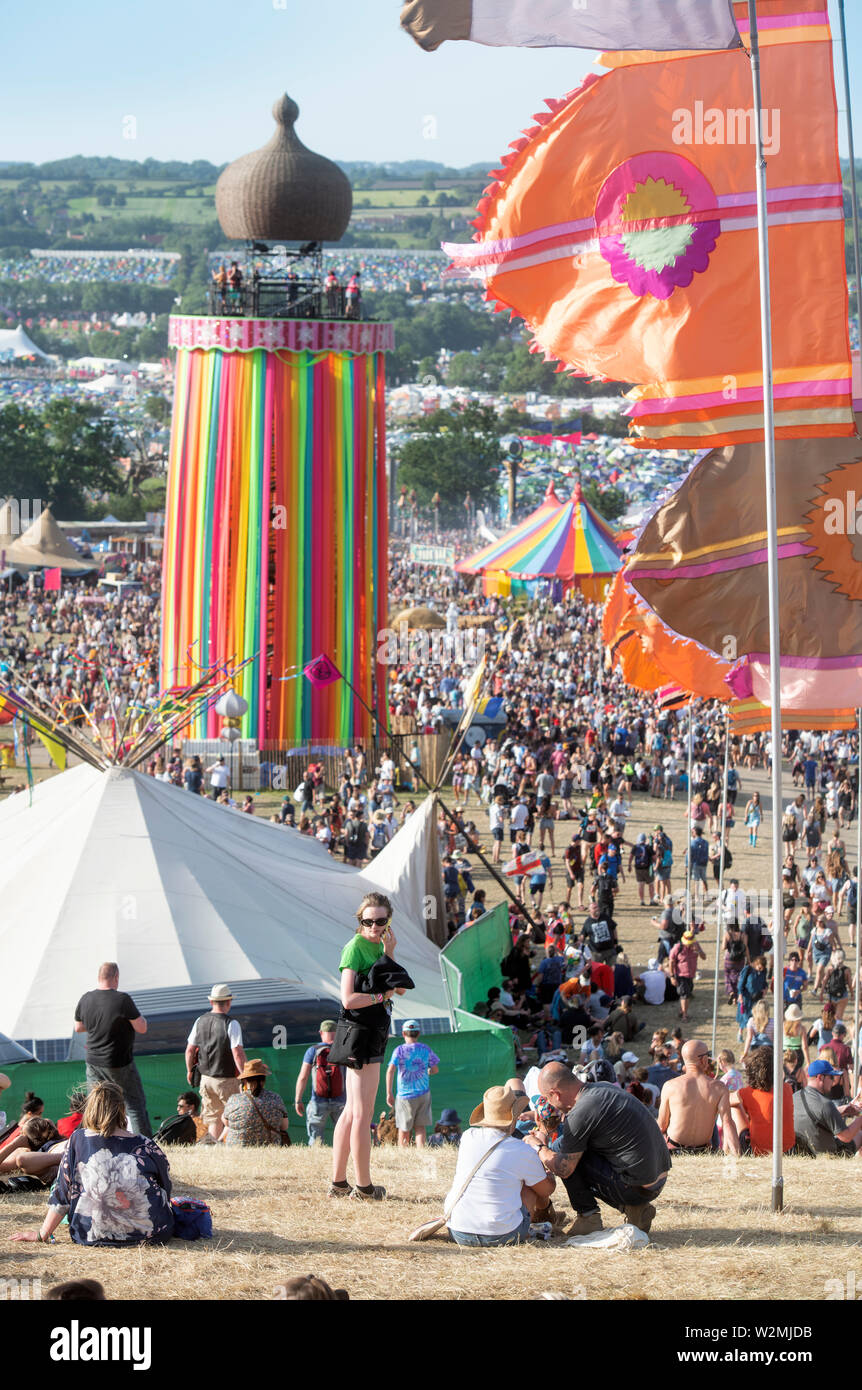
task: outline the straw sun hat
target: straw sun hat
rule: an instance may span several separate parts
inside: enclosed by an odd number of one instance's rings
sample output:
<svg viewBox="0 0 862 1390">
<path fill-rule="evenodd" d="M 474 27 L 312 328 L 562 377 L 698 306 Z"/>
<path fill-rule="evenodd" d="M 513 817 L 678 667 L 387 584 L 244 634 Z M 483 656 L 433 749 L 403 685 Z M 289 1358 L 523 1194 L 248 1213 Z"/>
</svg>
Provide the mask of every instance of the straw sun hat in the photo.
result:
<svg viewBox="0 0 862 1390">
<path fill-rule="evenodd" d="M 508 1128 L 529 1106 L 529 1100 L 525 1094 L 500 1086 L 495 1086 L 484 1092 L 483 1101 L 473 1111 L 470 1116 L 470 1124 L 474 1126 L 500 1128 Z"/>
</svg>

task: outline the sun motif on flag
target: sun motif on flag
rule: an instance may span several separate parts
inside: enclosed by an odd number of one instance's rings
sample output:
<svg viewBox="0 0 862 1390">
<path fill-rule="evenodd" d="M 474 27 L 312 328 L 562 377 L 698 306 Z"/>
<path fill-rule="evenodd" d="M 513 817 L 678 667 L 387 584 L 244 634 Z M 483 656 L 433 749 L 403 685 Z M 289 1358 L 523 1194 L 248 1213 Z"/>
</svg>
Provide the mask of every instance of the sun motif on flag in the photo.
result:
<svg viewBox="0 0 862 1390">
<path fill-rule="evenodd" d="M 817 558 L 815 569 L 834 585 L 837 592 L 856 600 L 862 600 L 862 460 L 838 467 L 827 475 L 805 519 L 807 531 L 814 546 Z"/>
<path fill-rule="evenodd" d="M 619 165 L 603 183 L 596 202 L 596 226 L 601 254 L 609 264 L 613 278 L 639 297 L 649 294 L 658 299 L 668 300 L 677 288 L 688 287 L 696 273 L 705 272 L 721 231 L 716 199 L 712 186 L 696 166 L 679 154 L 652 152 L 633 157 Z"/>
</svg>

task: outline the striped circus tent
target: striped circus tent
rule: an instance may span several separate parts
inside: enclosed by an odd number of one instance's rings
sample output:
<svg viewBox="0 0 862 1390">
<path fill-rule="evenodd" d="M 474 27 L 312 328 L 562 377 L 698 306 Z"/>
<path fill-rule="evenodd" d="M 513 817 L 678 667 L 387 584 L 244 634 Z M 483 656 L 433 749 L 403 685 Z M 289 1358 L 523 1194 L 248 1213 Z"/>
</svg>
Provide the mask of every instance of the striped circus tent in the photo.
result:
<svg viewBox="0 0 862 1390">
<path fill-rule="evenodd" d="M 560 581 L 565 588 L 574 584 L 590 602 L 602 599 L 609 581 L 621 568 L 620 552 L 612 528 L 584 498 L 580 483 L 576 483 L 572 498 L 561 502 L 551 482 L 540 507 L 501 538 L 456 565 L 456 571 L 466 574 L 483 574 L 486 591 L 506 595 L 518 582 L 543 579 Z"/>
</svg>

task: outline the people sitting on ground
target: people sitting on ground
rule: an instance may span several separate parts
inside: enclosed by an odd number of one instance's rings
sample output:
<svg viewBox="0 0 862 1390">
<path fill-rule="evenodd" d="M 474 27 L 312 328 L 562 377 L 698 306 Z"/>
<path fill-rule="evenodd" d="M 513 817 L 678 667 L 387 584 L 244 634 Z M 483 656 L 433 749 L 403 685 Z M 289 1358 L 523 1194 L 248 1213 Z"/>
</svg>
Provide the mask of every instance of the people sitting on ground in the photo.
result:
<svg viewBox="0 0 862 1390">
<path fill-rule="evenodd" d="M 662 1135 L 646 1107 L 635 1097 L 617 1085 L 586 1084 L 561 1063 L 551 1063 L 539 1075 L 539 1092 L 565 1119 L 558 1137 L 551 1145 L 539 1127 L 524 1142 L 535 1147 L 548 1174 L 561 1178 L 577 1217 L 569 1234 L 590 1234 L 603 1229 L 598 1199 L 623 1213 L 626 1222 L 648 1232 L 655 1215 L 654 1202 L 664 1187 L 672 1162 Z"/>
<path fill-rule="evenodd" d="M 66 1142 L 51 1121 L 40 1115 L 23 1120 L 14 1148 L 8 1149 L 0 1162 L 0 1172 L 3 1176 L 0 1186 L 0 1192 L 8 1194 L 37 1190 L 53 1183 Z"/>
<path fill-rule="evenodd" d="M 126 1106 L 122 1089 L 115 1082 L 97 1082 L 89 1093 L 81 1125 L 68 1140 L 41 1229 L 18 1232 L 12 1240 L 50 1242 L 65 1216 L 68 1220 L 69 1233 L 74 1243 L 91 1246 L 104 1245 L 162 1244 L 171 1239 L 174 1229 L 168 1161 L 154 1140 L 128 1132 Z"/>
<path fill-rule="evenodd" d="M 279 1094 L 266 1089 L 265 1080 L 271 1073 L 270 1068 L 260 1058 L 247 1061 L 239 1077 L 239 1092 L 230 1096 L 226 1102 L 222 1118 L 225 1129 L 222 1139 L 227 1146 L 256 1147 L 284 1144 L 289 1126 L 287 1107 Z"/>
<path fill-rule="evenodd" d="M 60 1118 L 57 1122 L 57 1128 L 62 1138 L 67 1138 L 80 1126 L 87 1097 L 87 1092 L 84 1086 L 74 1088 L 68 1095 L 69 1114 Z"/>
<path fill-rule="evenodd" d="M 200 1131 L 197 1118 L 200 1111 L 200 1100 L 194 1091 L 181 1093 L 177 1101 L 176 1113 L 165 1118 L 153 1138 L 160 1146 L 171 1145 L 189 1146 L 198 1143 L 203 1134 L 207 1133 L 206 1127 L 200 1121 Z"/>
<path fill-rule="evenodd" d="M 631 996 L 625 996 L 620 999 L 618 1007 L 611 1012 L 608 1018 L 606 1026 L 609 1032 L 620 1032 L 625 1042 L 631 1042 L 646 1026 L 644 1022 L 639 1022 L 633 1010 Z"/>
<path fill-rule="evenodd" d="M 531 1222 L 544 1219 L 555 1184 L 529 1145 L 515 1138 L 513 1132 L 519 1116 L 530 1107 L 527 1096 L 509 1087 L 495 1086 L 485 1092 L 483 1100 L 470 1115 L 470 1127 L 461 1137 L 454 1179 L 444 1205 L 451 1237 L 461 1246 L 501 1246 L 527 1243 Z"/>
<path fill-rule="evenodd" d="M 836 1078 L 843 1074 L 826 1060 L 817 1059 L 808 1066 L 808 1084 L 795 1092 L 793 1099 L 793 1119 L 797 1145 L 802 1152 L 811 1156 L 823 1154 L 841 1154 L 855 1157 L 862 1145 L 862 1089 L 850 1103 L 839 1105 L 829 1098 L 828 1093 Z"/>
<path fill-rule="evenodd" d="M 671 1153 L 679 1152 L 699 1154 L 719 1152 L 718 1124 L 722 1127 L 724 1153 L 740 1154 L 739 1141 L 731 1115 L 729 1093 L 725 1085 L 713 1076 L 710 1069 L 711 1058 L 708 1046 L 702 1040 L 690 1039 L 682 1048 L 683 1074 L 667 1081 L 662 1088 L 658 1123 Z"/>
<path fill-rule="evenodd" d="M 747 1065 L 747 1084 L 731 1095 L 732 1116 L 740 1139 L 741 1153 L 757 1156 L 773 1153 L 773 1047 L 764 1045 L 752 1052 Z M 788 1152 L 794 1147 L 793 1093 L 790 1086 L 785 1081 L 783 1099 L 783 1125 L 782 1142 L 783 1152 Z"/>
<path fill-rule="evenodd" d="M 21 1125 L 25 1119 L 42 1117 L 44 1109 L 44 1101 L 29 1090 L 25 1095 L 18 1121 L 8 1124 L 0 1135 L 0 1161 L 5 1157 L 7 1151 L 16 1146 L 21 1134 Z"/>
<path fill-rule="evenodd" d="M 428 1140 L 429 1147 L 459 1146 L 461 1137 L 461 1122 L 456 1109 L 452 1108 L 444 1108 L 436 1125 L 433 1133 Z"/>
</svg>

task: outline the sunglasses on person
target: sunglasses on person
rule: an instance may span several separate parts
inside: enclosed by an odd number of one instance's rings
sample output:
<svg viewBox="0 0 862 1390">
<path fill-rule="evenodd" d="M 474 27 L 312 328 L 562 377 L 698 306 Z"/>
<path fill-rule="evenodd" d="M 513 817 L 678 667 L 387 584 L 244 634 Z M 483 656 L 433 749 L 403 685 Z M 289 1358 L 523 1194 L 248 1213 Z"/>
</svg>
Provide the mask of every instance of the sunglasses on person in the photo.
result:
<svg viewBox="0 0 862 1390">
<path fill-rule="evenodd" d="M 391 914 L 383 917 L 363 917 L 361 921 L 363 925 L 374 926 L 383 926 L 388 924 L 391 920 Z"/>
</svg>

